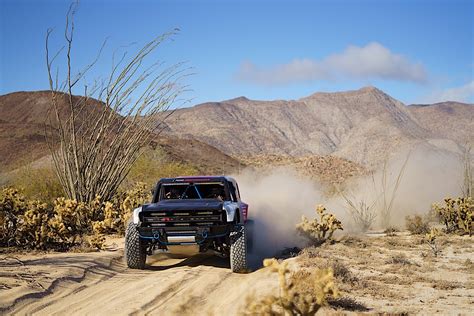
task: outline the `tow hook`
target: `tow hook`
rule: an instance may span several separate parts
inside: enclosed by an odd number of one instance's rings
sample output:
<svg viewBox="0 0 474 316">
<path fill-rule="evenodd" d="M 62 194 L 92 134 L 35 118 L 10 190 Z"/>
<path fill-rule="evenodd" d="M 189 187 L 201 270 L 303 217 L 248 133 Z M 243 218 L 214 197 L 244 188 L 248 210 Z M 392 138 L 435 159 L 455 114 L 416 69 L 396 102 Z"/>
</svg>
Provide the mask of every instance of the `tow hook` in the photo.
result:
<svg viewBox="0 0 474 316">
<path fill-rule="evenodd" d="M 198 240 L 198 242 L 202 242 L 208 238 L 209 233 L 208 229 L 198 229 L 198 231 L 196 233 L 196 240 Z"/>
<path fill-rule="evenodd" d="M 160 232 L 161 231 L 153 230 L 152 231 L 153 239 L 156 240 L 160 240 L 161 235 Z"/>
</svg>

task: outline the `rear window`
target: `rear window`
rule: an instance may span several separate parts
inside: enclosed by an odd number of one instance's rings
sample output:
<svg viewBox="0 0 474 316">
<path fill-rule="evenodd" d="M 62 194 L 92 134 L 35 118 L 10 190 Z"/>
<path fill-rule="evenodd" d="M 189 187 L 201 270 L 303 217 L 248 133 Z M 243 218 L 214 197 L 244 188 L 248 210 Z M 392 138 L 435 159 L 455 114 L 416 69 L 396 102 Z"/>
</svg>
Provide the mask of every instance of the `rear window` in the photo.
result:
<svg viewBox="0 0 474 316">
<path fill-rule="evenodd" d="M 225 186 L 223 182 L 202 182 L 198 183 L 165 183 L 161 185 L 160 194 L 160 199 L 163 200 L 190 199 L 205 199 L 228 200 L 228 198 Z"/>
</svg>

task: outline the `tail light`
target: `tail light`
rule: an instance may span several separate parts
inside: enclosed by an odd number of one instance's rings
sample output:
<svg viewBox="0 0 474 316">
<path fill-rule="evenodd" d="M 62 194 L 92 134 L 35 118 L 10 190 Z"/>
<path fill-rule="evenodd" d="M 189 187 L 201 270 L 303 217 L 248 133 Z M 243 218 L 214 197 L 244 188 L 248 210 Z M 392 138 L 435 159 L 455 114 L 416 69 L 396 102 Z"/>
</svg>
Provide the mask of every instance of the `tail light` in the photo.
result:
<svg viewBox="0 0 474 316">
<path fill-rule="evenodd" d="M 247 221 L 248 217 L 248 205 L 246 204 L 242 204 L 242 212 L 244 221 Z"/>
</svg>

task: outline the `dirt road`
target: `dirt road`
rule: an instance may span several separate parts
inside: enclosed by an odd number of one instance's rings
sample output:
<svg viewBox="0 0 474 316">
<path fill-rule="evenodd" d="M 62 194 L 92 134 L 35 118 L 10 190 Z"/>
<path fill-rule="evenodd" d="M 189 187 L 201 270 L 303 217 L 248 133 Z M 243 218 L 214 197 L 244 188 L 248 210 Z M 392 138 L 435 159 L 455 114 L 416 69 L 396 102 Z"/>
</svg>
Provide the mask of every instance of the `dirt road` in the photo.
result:
<svg viewBox="0 0 474 316">
<path fill-rule="evenodd" d="M 149 314 L 159 315 L 190 314 L 220 314 L 235 315 L 244 305 L 246 296 L 254 291 L 261 293 L 269 292 L 277 286 L 276 279 L 266 271 L 262 270 L 247 274 L 236 274 L 229 271 L 227 260 L 207 255 L 198 255 L 185 259 L 181 256 L 160 254 L 150 257 L 147 262 L 149 266 L 147 270 L 128 270 L 123 261 L 123 252 L 121 248 L 99 253 L 59 254 L 0 256 L 1 267 L 0 278 L 0 313 L 51 315 L 57 314 L 64 315 Z"/>
<path fill-rule="evenodd" d="M 5 253 L 0 255 L 0 314 L 71 315 L 121 315 L 125 314 L 142 315 L 237 315 L 245 306 L 247 297 L 254 293 L 261 297 L 266 294 L 278 294 L 278 276 L 267 269 L 261 269 L 245 274 L 230 273 L 227 260 L 207 255 L 198 255 L 185 259 L 181 256 L 160 254 L 149 257 L 147 270 L 129 270 L 123 262 L 123 239 L 118 239 L 115 246 L 109 247 L 107 251 L 86 253 Z M 474 302 L 474 245 L 470 236 L 443 236 L 440 240 L 441 253 L 435 256 L 423 241 L 423 237 L 401 232 L 389 237 L 382 233 L 343 237 L 337 242 L 306 248 L 298 257 L 285 260 L 292 271 L 332 267 L 342 297 L 321 310 L 321 315 L 338 315 L 342 312 L 359 312 L 405 314 L 471 315 Z"/>
</svg>

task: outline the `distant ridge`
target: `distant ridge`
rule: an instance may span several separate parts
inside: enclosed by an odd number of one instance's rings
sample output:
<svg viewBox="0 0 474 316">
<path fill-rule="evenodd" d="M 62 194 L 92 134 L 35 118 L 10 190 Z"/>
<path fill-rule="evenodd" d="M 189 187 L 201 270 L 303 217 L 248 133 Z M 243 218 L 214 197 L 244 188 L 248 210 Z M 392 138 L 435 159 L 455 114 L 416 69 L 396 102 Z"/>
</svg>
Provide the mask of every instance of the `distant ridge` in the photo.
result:
<svg viewBox="0 0 474 316">
<path fill-rule="evenodd" d="M 27 163 L 35 161 L 50 154 L 44 138 L 44 130 L 51 101 L 51 91 L 26 92 L 22 91 L 0 96 L 0 173 L 19 168 Z M 192 140 L 182 140 L 172 135 L 162 135 L 153 142 L 153 146 L 160 147 L 167 157 L 175 161 L 190 164 L 200 171 L 219 174 L 232 172 L 243 166 L 240 162 L 211 146 L 196 139 Z M 60 97 L 58 101 L 61 115 L 67 115 L 69 111 L 66 105 L 66 95 L 63 95 L 64 99 Z M 88 108 L 83 111 L 93 111 L 98 108 L 99 101 L 92 99 Z M 73 98 L 81 98 L 79 95 Z"/>
<path fill-rule="evenodd" d="M 385 159 L 388 154 L 417 143 L 426 143 L 432 139 L 444 139 L 443 144 L 450 143 L 448 147 L 452 148 L 471 140 L 474 133 L 474 106 L 455 102 L 446 102 L 423 106 L 407 106 L 375 87 L 369 86 L 357 90 L 341 92 L 318 92 L 306 97 L 296 100 L 257 101 L 242 97 L 220 102 L 205 103 L 189 108 L 177 110 L 167 122 L 166 133 L 180 137 L 198 139 L 234 156 L 245 155 L 270 154 L 298 156 L 331 154 L 369 166 L 378 164 Z"/>
<path fill-rule="evenodd" d="M 179 109 L 166 121 L 164 134 L 157 140 L 157 145 L 162 146 L 171 157 L 189 163 L 195 160 L 210 170 L 218 170 L 221 165 L 224 171 L 242 167 L 235 158 L 262 155 L 278 155 L 300 157 L 334 155 L 368 167 L 381 163 L 387 156 L 409 146 L 421 143 L 442 150 L 455 150 L 474 139 L 474 105 L 455 102 L 444 102 L 428 105 L 413 105 L 407 106 L 375 87 L 365 87 L 358 90 L 339 92 L 318 92 L 297 100 L 283 100 L 263 101 L 251 100 L 243 96 L 220 102 L 203 103 L 190 108 Z M 11 169 L 49 154 L 44 141 L 44 126 L 50 102 L 50 91 L 16 92 L 0 96 L 0 171 Z M 89 110 L 93 111 L 98 101 L 93 101 Z M 68 113 L 64 102 L 63 115 Z"/>
</svg>

